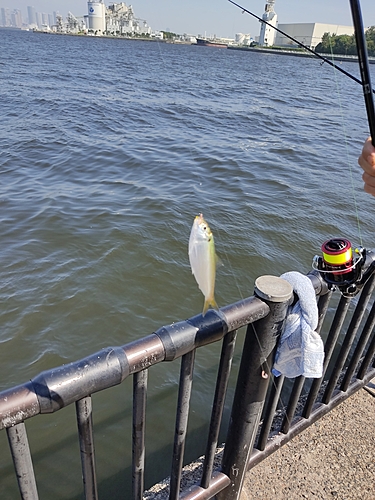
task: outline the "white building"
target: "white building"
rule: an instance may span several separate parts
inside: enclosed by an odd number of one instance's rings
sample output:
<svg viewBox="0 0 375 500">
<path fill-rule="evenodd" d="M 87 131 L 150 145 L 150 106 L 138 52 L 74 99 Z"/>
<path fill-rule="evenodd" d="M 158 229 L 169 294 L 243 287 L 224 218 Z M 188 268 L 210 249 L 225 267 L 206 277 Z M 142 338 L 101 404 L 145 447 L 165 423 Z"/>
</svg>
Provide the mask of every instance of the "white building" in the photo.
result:
<svg viewBox="0 0 375 500">
<path fill-rule="evenodd" d="M 244 46 L 249 46 L 253 40 L 250 34 L 237 33 L 236 35 L 235 33 L 235 42 L 237 45 Z"/>
<path fill-rule="evenodd" d="M 277 15 L 274 10 L 275 0 L 267 0 L 265 7 L 265 12 L 262 17 L 263 21 L 267 21 L 267 24 L 262 22 L 261 27 L 259 39 L 259 45 L 264 46 L 270 46 L 274 45 L 275 35 L 276 35 L 276 31 L 273 27 L 277 26 Z"/>
<path fill-rule="evenodd" d="M 345 26 L 317 23 L 298 23 L 294 24 L 279 24 L 278 28 L 282 31 L 291 36 L 313 50 L 321 41 L 323 34 L 329 32 L 327 33 L 338 35 L 354 35 L 354 28 L 351 26 Z M 276 31 L 276 37 L 274 43 L 277 46 L 298 47 L 298 45 L 285 36 Z"/>
</svg>

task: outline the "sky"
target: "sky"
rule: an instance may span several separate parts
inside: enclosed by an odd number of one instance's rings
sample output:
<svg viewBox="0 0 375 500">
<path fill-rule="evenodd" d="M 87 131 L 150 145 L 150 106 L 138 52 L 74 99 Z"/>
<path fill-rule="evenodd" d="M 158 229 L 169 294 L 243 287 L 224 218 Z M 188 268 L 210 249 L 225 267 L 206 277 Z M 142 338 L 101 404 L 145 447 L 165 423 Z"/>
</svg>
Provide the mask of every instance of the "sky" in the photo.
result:
<svg viewBox="0 0 375 500">
<path fill-rule="evenodd" d="M 146 20 L 153 30 L 168 30 L 180 34 L 186 33 L 190 34 L 234 38 L 235 33 L 249 33 L 253 37 L 258 36 L 260 28 L 258 21 L 226 0 L 127 0 L 125 5 L 132 5 L 136 17 Z M 347 26 L 352 25 L 352 21 L 349 4 L 349 0 L 276 0 L 275 7 L 279 23 L 297 23 L 312 22 L 343 25 Z M 0 0 L 0 7 L 8 8 L 12 10 L 16 8 L 21 9 L 24 18 L 27 19 L 27 5 L 35 6 L 36 11 L 50 13 L 57 10 L 65 17 L 69 10 L 77 17 L 87 14 L 87 0 Z M 364 26 L 375 26 L 375 0 L 361 0 L 361 4 Z M 266 0 L 234 0 L 240 5 L 261 17 L 263 13 Z M 113 2 L 105 0 L 106 6 Z"/>
</svg>

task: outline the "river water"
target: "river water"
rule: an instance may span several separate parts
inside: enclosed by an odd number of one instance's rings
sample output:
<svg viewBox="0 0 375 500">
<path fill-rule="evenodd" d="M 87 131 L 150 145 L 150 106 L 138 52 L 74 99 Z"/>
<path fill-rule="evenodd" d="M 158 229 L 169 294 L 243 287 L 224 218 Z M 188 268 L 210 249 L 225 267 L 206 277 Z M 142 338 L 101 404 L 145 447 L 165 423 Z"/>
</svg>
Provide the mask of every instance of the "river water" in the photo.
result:
<svg viewBox="0 0 375 500">
<path fill-rule="evenodd" d="M 217 272 L 216 298 L 220 306 L 252 294 L 256 276 L 295 270 L 307 273 L 323 241 L 334 236 L 345 236 L 355 244 L 373 248 L 373 199 L 364 193 L 357 158 L 368 130 L 361 87 L 319 60 L 212 48 L 87 37 L 58 36 L 0 30 L 0 87 L 2 119 L 0 125 L 0 213 L 2 240 L 0 251 L 0 341 L 1 347 L 0 390 L 25 382 L 43 370 L 79 359 L 109 345 L 121 345 L 149 334 L 161 326 L 200 313 L 204 300 L 191 274 L 187 253 L 189 233 L 195 214 L 203 212 L 215 236 L 216 250 L 224 264 Z M 73 408 L 66 408 L 51 416 L 40 416 L 27 423 L 41 498 L 81 499 L 80 463 Z M 126 491 L 130 478 L 130 446 L 131 382 L 94 396 L 94 419 L 100 495 L 105 499 Z M 150 370 L 149 411 L 147 444 L 148 485 L 169 474 L 178 370 L 178 363 L 162 365 Z M 201 433 L 210 410 L 219 345 L 198 353 L 188 456 L 204 452 Z M 0 475 L 3 500 L 18 498 L 4 431 L 0 438 Z M 345 69 L 358 76 L 357 63 L 341 63 Z"/>
</svg>

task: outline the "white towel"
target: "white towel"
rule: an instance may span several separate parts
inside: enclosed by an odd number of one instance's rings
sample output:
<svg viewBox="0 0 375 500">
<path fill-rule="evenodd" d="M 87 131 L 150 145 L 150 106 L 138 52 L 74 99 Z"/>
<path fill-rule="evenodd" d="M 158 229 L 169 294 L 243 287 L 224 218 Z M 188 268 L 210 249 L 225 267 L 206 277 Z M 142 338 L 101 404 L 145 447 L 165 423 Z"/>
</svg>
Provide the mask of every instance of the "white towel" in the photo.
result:
<svg viewBox="0 0 375 500">
<path fill-rule="evenodd" d="M 287 316 L 285 324 L 285 329 L 282 335 L 277 348 L 274 365 L 272 371 L 275 376 L 285 375 L 285 377 L 292 378 L 302 375 L 307 378 L 319 378 L 322 376 L 324 356 L 324 347 L 323 342 L 319 334 L 315 330 L 318 324 L 318 311 L 314 287 L 308 277 L 298 272 L 291 271 L 284 274 L 281 277 L 292 285 L 294 291 L 297 295 L 299 299 L 293 307 Z"/>
</svg>

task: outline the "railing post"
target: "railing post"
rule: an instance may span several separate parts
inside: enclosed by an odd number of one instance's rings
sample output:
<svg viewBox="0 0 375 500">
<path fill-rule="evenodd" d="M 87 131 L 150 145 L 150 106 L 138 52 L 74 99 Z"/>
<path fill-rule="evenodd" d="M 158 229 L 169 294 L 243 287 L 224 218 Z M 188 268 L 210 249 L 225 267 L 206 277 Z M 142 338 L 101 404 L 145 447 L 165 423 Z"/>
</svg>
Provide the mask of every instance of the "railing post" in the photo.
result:
<svg viewBox="0 0 375 500">
<path fill-rule="evenodd" d="M 22 422 L 14 426 L 7 428 L 8 439 L 10 447 L 20 492 L 22 500 L 38 500 L 39 496 L 38 495 L 32 460 L 26 430 L 25 424 Z"/>
<path fill-rule="evenodd" d="M 248 326 L 241 360 L 227 437 L 222 462 L 222 472 L 230 478 L 231 484 L 224 490 L 216 495 L 218 500 L 239 500 L 249 457 L 253 447 L 265 399 L 270 378 L 275 346 L 282 330 L 287 310 L 293 296 L 292 286 L 286 281 L 280 278 L 272 276 L 262 276 L 255 281 L 255 294 L 267 303 L 270 309 L 269 314 L 264 318 L 253 323 Z"/>
</svg>

